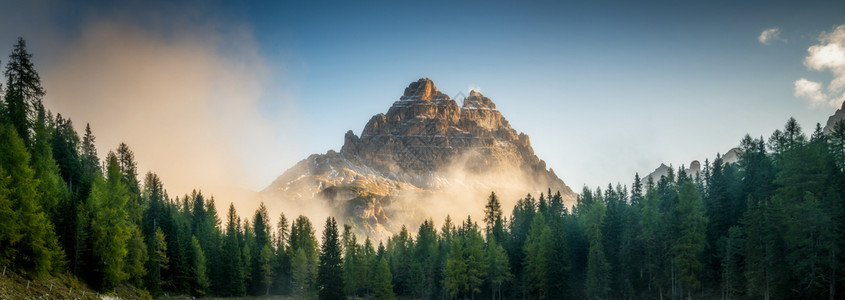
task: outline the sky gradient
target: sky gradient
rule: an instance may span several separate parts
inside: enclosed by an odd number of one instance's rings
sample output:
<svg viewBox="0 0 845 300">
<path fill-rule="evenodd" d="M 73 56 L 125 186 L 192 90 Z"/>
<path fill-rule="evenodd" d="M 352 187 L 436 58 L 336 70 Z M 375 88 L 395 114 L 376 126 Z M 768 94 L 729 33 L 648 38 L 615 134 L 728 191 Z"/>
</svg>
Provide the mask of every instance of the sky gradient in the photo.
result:
<svg viewBox="0 0 845 300">
<path fill-rule="evenodd" d="M 845 78 L 845 54 L 831 50 L 818 55 L 830 60 L 814 63 L 807 59 L 810 48 L 830 50 L 845 44 L 845 28 L 841 42 L 834 36 L 837 26 L 845 24 L 845 1 L 808 1 L 781 3 L 771 1 L 659 2 L 603 1 L 576 2 L 538 1 L 527 3 L 467 1 L 436 2 L 289 2 L 273 1 L 177 2 L 48 1 L 36 3 L 20 1 L 0 10 L 0 53 L 9 53 L 17 35 L 26 39 L 47 91 L 45 102 L 50 109 L 73 119 L 78 130 L 91 121 L 101 156 L 124 140 L 135 150 L 141 172 L 157 171 L 172 194 L 182 194 L 194 186 L 223 197 L 239 197 L 232 190 L 261 190 L 291 165 L 311 154 L 340 149 L 347 129 L 359 134 L 371 116 L 386 111 L 410 82 L 422 77 L 432 78 L 439 90 L 452 96 L 475 88 L 492 99 L 514 128 L 529 135 L 536 154 L 576 191 L 584 185 L 630 184 L 635 172 L 645 175 L 662 163 L 678 165 L 713 157 L 736 146 L 744 134 L 767 137 L 794 116 L 809 134 L 816 122 L 824 123 L 841 101 L 835 78 Z"/>
</svg>

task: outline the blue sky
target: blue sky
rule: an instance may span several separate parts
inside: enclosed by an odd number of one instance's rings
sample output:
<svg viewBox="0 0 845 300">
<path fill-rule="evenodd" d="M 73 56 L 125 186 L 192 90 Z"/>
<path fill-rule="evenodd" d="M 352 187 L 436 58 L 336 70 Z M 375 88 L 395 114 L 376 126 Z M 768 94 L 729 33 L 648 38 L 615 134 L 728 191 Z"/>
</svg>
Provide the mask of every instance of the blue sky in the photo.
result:
<svg viewBox="0 0 845 300">
<path fill-rule="evenodd" d="M 794 82 L 801 78 L 827 85 L 837 74 L 829 69 L 814 70 L 804 63 L 810 47 L 821 43 L 819 37 L 845 23 L 845 1 L 717 1 L 709 2 L 663 1 L 644 3 L 628 1 L 559 2 L 553 1 L 501 2 L 496 1 L 326 2 L 241 1 L 161 3 L 61 2 L 41 4 L 17 3 L 0 13 L 0 53 L 8 53 L 15 37 L 22 34 L 29 42 L 48 89 L 47 103 L 72 112 L 78 128 L 87 119 L 97 119 L 100 141 L 114 141 L 143 133 L 117 129 L 91 112 L 106 104 L 90 98 L 121 99 L 116 94 L 81 92 L 68 87 L 93 83 L 77 82 L 88 67 L 69 63 L 97 56 L 97 42 L 141 41 L 138 45 L 161 45 L 162 52 L 190 49 L 209 52 L 208 59 L 199 59 L 197 70 L 239 70 L 228 78 L 244 78 L 243 82 L 223 91 L 247 91 L 250 111 L 237 115 L 245 120 L 263 119 L 256 127 L 238 128 L 255 136 L 241 139 L 238 132 L 220 135 L 238 145 L 223 154 L 210 156 L 209 160 L 239 159 L 249 177 L 239 184 L 252 190 L 261 189 L 287 168 L 310 154 L 340 149 L 346 129 L 359 133 L 372 115 L 386 111 L 409 83 L 421 77 L 430 77 L 441 91 L 453 96 L 474 87 L 491 98 L 516 130 L 530 135 L 536 154 L 574 189 L 619 182 L 629 184 L 635 172 L 645 175 L 662 163 L 678 165 L 710 158 L 735 146 L 744 134 L 767 137 L 792 115 L 809 131 L 835 111 L 834 105 L 818 105 L 796 96 Z M 231 110 L 212 105 L 203 120 L 227 119 Z M 159 156 L 149 156 L 147 166 L 155 171 L 167 162 Z M 778 28 L 778 36 L 762 43 L 758 38 L 765 29 Z M 125 74 L 129 83 L 137 72 L 110 69 L 104 74 Z M 139 54 L 123 48 L 103 47 L 104 52 Z M 102 153 L 115 146 L 99 145 Z"/>
</svg>

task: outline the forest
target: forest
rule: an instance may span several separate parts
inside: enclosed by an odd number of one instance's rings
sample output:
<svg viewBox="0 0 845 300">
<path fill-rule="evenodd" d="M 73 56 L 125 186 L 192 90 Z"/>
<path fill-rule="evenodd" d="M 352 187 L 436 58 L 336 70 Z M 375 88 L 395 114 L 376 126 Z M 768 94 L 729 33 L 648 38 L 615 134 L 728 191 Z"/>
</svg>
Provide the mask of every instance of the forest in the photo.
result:
<svg viewBox="0 0 845 300">
<path fill-rule="evenodd" d="M 80 137 L 70 119 L 46 110 L 41 100 L 46 94 L 24 40 L 20 37 L 6 63 L 0 108 L 0 265 L 31 278 L 70 273 L 101 292 L 123 284 L 146 290 L 150 295 L 235 296 L 289 295 L 299 299 L 395 298 L 450 299 L 691 299 L 695 298 L 836 299 L 845 296 L 843 264 L 845 172 L 845 120 L 838 123 L 830 134 L 824 134 L 819 123 L 808 137 L 794 118 L 767 138 L 742 137 L 738 163 L 726 163 L 718 156 L 705 162 L 701 173 L 686 174 L 683 166 L 654 182 L 634 175 L 630 186 L 618 184 L 594 189 L 585 187 L 572 207 L 564 204 L 559 193 L 547 192 L 521 198 L 507 216 L 496 193 L 489 193 L 482 220 L 450 216 L 438 224 L 430 219 L 415 228 L 404 228 L 386 241 L 379 242 L 354 234 L 355 229 L 330 217 L 316 225 L 306 217 L 270 216 L 262 203 L 255 212 L 242 218 L 231 203 L 224 213 L 216 210 L 215 199 L 198 191 L 172 198 L 156 173 L 139 174 L 132 150 L 124 143 L 101 158 L 95 147 L 95 137 L 89 125 Z M 315 230 L 319 224 L 325 228 L 319 242 Z"/>
</svg>

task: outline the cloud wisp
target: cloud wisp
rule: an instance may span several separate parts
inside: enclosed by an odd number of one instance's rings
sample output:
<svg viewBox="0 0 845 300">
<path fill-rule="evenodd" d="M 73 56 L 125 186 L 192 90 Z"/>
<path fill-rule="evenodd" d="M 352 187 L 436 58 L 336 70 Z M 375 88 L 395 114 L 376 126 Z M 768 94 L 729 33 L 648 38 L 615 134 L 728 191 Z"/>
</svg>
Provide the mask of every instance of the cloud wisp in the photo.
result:
<svg viewBox="0 0 845 300">
<path fill-rule="evenodd" d="M 770 28 L 761 32 L 761 33 L 758 37 L 758 41 L 763 44 L 766 45 L 770 45 L 774 41 L 785 41 L 780 36 L 780 29 L 778 28 Z"/>
<path fill-rule="evenodd" d="M 795 97 L 807 100 L 811 107 L 839 107 L 842 102 L 845 101 L 845 25 L 840 25 L 830 32 L 825 32 L 820 35 L 819 39 L 819 43 L 808 48 L 808 55 L 804 60 L 804 65 L 813 70 L 818 71 L 830 71 L 834 78 L 827 84 L 827 88 L 824 88 L 822 83 L 809 80 L 805 78 L 798 79 L 794 83 L 794 93 Z"/>
</svg>

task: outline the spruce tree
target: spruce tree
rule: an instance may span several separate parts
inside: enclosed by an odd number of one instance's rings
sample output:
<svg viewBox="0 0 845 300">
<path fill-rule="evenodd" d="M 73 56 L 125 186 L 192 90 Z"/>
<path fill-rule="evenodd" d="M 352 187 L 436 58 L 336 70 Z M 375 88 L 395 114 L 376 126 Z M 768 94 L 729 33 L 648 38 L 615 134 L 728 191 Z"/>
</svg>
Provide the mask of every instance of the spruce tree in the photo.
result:
<svg viewBox="0 0 845 300">
<path fill-rule="evenodd" d="M 94 255 L 99 262 L 100 276 L 100 288 L 109 289 L 129 278 L 124 268 L 125 261 L 128 251 L 127 246 L 132 234 L 129 227 L 129 217 L 124 207 L 129 199 L 128 192 L 123 182 L 116 155 L 111 151 L 107 157 L 107 169 L 106 178 L 101 177 L 96 179 L 90 195 L 91 211 L 93 219 L 91 220 L 93 248 Z"/>
<path fill-rule="evenodd" d="M 320 299 L 341 299 L 345 298 L 343 290 L 343 264 L 341 256 L 341 247 L 338 235 L 338 230 L 336 222 L 333 217 L 328 217 L 323 234 L 323 240 L 319 263 L 317 282 L 318 294 Z"/>
<path fill-rule="evenodd" d="M 8 228 L 5 241 L 0 241 L 0 245 L 4 246 L 0 252 L 4 256 L 0 258 L 25 272 L 31 272 L 35 276 L 41 276 L 61 266 L 63 255 L 52 225 L 40 204 L 37 179 L 34 171 L 29 167 L 30 157 L 13 127 L 0 122 L 0 154 L 0 168 L 4 169 L 6 173 L 7 186 L 9 190 L 8 197 L 11 201 L 11 208 L 14 212 L 15 217 L 9 220 L 15 223 Z"/>
<path fill-rule="evenodd" d="M 293 295 L 300 299 L 305 298 L 309 291 L 310 281 L 309 275 L 310 271 L 309 263 L 306 258 L 305 251 L 301 248 L 299 248 L 294 251 L 291 262 L 292 286 Z"/>
<path fill-rule="evenodd" d="M 526 276 L 531 284 L 530 287 L 533 293 L 540 299 L 544 299 L 548 296 L 551 278 L 549 272 L 549 267 L 552 262 L 552 241 L 551 230 L 546 223 L 545 218 L 542 214 L 538 214 L 533 220 L 524 248 L 525 255 L 524 268 Z"/>
<path fill-rule="evenodd" d="M 680 227 L 678 229 L 680 235 L 675 245 L 675 250 L 674 265 L 680 270 L 680 282 L 683 289 L 687 292 L 687 296 L 690 297 L 693 291 L 701 288 L 700 273 L 703 270 L 702 257 L 706 241 L 705 229 L 707 224 L 707 219 L 704 213 L 701 201 L 701 197 L 693 183 L 687 180 L 680 185 L 679 190 L 679 197 L 678 213 L 681 217 Z"/>
<path fill-rule="evenodd" d="M 377 267 L 373 276 L 374 285 L 373 292 L 373 298 L 379 300 L 391 300 L 395 298 L 393 290 L 392 280 L 392 276 L 386 259 L 382 257 L 378 261 Z"/>
<path fill-rule="evenodd" d="M 241 266 L 240 246 L 238 238 L 238 223 L 237 214 L 234 205 L 230 204 L 227 216 L 226 232 L 225 237 L 223 242 L 222 257 L 225 257 L 220 267 L 224 276 L 221 282 L 221 295 L 226 296 L 240 296 L 244 294 L 243 277 Z"/>
<path fill-rule="evenodd" d="M 494 192 L 491 192 L 484 210 L 485 215 L 484 218 L 486 235 L 488 238 L 492 235 L 498 240 L 504 240 L 504 227 L 503 214 L 500 201 Z"/>
<path fill-rule="evenodd" d="M 20 36 L 15 45 L 6 65 L 5 76 L 7 80 L 6 85 L 4 109 L 5 114 L 4 118 L 13 126 L 19 137 L 27 148 L 32 147 L 33 125 L 36 120 L 36 108 L 40 106 L 45 91 L 41 85 L 40 77 L 34 67 L 32 60 L 32 54 L 27 51 L 26 46 L 26 41 Z"/>
</svg>

